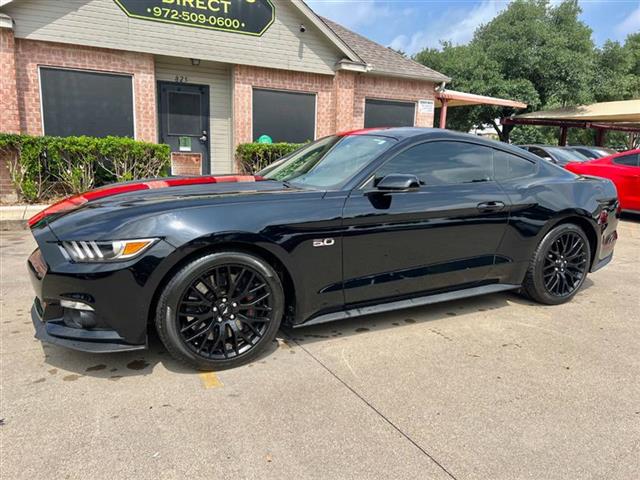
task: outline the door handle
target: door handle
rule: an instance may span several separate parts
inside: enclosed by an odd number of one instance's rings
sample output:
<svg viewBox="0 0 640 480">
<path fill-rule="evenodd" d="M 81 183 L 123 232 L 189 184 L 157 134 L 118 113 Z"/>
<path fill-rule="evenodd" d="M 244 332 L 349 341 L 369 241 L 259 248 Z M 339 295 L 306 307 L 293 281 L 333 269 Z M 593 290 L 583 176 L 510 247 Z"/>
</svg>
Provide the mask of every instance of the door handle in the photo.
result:
<svg viewBox="0 0 640 480">
<path fill-rule="evenodd" d="M 505 207 L 505 203 L 500 201 L 491 201 L 487 202 L 482 202 L 477 205 L 477 209 L 482 212 L 497 212 L 503 210 Z"/>
<path fill-rule="evenodd" d="M 208 138 L 208 136 L 207 131 L 203 131 L 202 134 L 203 135 L 199 138 L 200 142 L 205 143 L 207 142 Z"/>
</svg>

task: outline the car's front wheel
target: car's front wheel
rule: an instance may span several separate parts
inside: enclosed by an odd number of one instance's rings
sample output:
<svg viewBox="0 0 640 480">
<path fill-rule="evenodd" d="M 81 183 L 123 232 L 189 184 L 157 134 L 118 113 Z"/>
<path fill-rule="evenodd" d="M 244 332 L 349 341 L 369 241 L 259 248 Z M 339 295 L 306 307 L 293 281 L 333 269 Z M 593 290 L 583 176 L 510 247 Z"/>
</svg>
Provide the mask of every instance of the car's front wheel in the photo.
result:
<svg viewBox="0 0 640 480">
<path fill-rule="evenodd" d="M 528 296 L 541 303 L 551 305 L 563 303 L 571 299 L 578 291 L 585 281 L 588 272 L 591 255 L 589 242 L 583 230 L 574 224 L 562 224 L 549 231 L 541 241 L 532 258 L 523 285 L 523 289 Z"/>
<path fill-rule="evenodd" d="M 272 267 L 260 258 L 241 252 L 219 252 L 197 258 L 178 271 L 168 283 L 160 296 L 156 316 L 156 325 L 159 335 L 169 352 L 178 359 L 199 370 L 215 370 L 234 367 L 252 360 L 274 339 L 284 312 L 284 295 L 281 281 Z"/>
</svg>

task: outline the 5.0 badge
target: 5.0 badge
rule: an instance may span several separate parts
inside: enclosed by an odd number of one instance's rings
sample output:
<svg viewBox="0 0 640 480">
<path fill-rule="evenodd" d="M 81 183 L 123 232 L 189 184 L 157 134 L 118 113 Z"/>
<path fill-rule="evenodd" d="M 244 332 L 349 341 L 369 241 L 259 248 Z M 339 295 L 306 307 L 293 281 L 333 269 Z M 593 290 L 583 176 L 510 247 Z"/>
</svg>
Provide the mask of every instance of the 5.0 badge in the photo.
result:
<svg viewBox="0 0 640 480">
<path fill-rule="evenodd" d="M 313 246 L 316 247 L 323 247 L 332 246 L 335 244 L 335 240 L 332 238 L 327 238 L 323 239 L 314 239 L 313 242 Z"/>
</svg>

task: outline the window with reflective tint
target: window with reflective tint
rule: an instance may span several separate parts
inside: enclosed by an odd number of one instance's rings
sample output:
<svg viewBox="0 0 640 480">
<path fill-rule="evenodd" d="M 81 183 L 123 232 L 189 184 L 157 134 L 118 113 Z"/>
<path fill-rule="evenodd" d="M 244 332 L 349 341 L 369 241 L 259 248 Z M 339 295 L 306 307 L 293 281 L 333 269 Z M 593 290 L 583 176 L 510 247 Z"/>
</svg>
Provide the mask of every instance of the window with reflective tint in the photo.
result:
<svg viewBox="0 0 640 480">
<path fill-rule="evenodd" d="M 252 110 L 253 122 L 253 141 L 257 140 L 264 135 L 268 136 L 275 142 L 302 143 L 315 140 L 315 132 L 316 98 L 315 94 L 258 89 L 254 89 Z"/>
<path fill-rule="evenodd" d="M 172 92 L 168 92 L 168 134 L 173 135 L 200 135 L 202 132 L 201 125 L 202 121 L 201 116 L 201 107 L 200 95 L 195 93 L 181 92 Z"/>
<path fill-rule="evenodd" d="M 133 89 L 132 76 L 50 68 L 40 68 L 44 133 L 53 136 L 79 136 L 83 135 L 99 137 L 112 136 L 134 137 Z"/>
<path fill-rule="evenodd" d="M 293 184 L 322 188 L 338 187 L 344 184 L 367 165 L 395 143 L 395 139 L 370 135 L 348 135 L 327 137 L 305 147 L 292 154 L 283 162 L 272 168 L 268 167 L 257 174 L 269 179 L 289 182 Z"/>
<path fill-rule="evenodd" d="M 528 150 L 532 153 L 542 158 L 551 158 L 550 154 L 544 150 L 538 147 L 528 147 Z"/>
<path fill-rule="evenodd" d="M 571 162 L 580 162 L 588 160 L 585 156 L 578 152 L 574 152 L 557 147 L 547 147 L 546 149 L 555 159 L 558 163 L 565 164 Z"/>
<path fill-rule="evenodd" d="M 620 165 L 637 167 L 640 166 L 640 154 L 632 154 L 623 156 L 613 159 L 613 163 Z"/>
<path fill-rule="evenodd" d="M 410 148 L 401 153 L 382 166 L 376 175 L 376 181 L 389 174 L 411 174 L 417 176 L 424 185 L 435 185 L 458 184 L 490 181 L 493 175 L 492 156 L 492 149 L 490 148 L 469 143 L 459 142 L 442 141 L 421 144 Z"/>
<path fill-rule="evenodd" d="M 413 126 L 415 118 L 415 103 L 411 102 L 388 101 L 386 100 L 367 99 L 365 102 L 365 119 L 364 128 L 389 127 L 398 127 Z"/>
<path fill-rule="evenodd" d="M 536 164 L 530 161 L 512 154 L 499 150 L 494 150 L 494 162 L 495 180 L 505 180 L 527 176 L 536 172 Z"/>
</svg>

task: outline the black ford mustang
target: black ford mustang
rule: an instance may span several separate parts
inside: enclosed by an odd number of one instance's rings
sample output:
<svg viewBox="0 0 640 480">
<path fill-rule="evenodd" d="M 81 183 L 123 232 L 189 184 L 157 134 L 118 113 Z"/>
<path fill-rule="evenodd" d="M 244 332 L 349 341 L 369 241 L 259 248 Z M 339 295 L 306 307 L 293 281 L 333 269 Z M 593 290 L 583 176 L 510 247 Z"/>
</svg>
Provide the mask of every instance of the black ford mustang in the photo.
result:
<svg viewBox="0 0 640 480">
<path fill-rule="evenodd" d="M 168 350 L 176 357 L 201 370 L 234 366 L 253 359 L 274 337 L 281 323 L 298 326 L 499 291 L 520 289 L 541 304 L 560 304 L 576 294 L 588 274 L 610 262 L 617 237 L 618 205 L 615 187 L 609 180 L 577 176 L 523 150 L 473 136 L 435 129 L 398 128 L 356 131 L 319 139 L 251 177 L 224 176 L 161 179 L 112 185 L 66 199 L 29 220 L 39 247 L 27 262 L 37 295 L 32 312 L 37 339 L 66 347 L 93 352 L 145 349 L 149 325 L 154 323 Z"/>
</svg>

